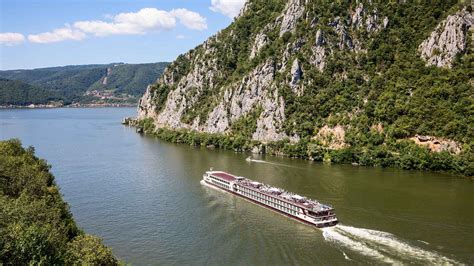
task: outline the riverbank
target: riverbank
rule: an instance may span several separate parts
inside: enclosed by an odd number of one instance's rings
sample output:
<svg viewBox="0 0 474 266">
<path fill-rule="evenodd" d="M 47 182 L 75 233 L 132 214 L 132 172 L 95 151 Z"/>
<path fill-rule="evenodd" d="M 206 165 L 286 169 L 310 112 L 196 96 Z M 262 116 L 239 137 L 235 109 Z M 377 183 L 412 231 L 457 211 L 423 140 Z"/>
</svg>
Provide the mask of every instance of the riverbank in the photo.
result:
<svg viewBox="0 0 474 266">
<path fill-rule="evenodd" d="M 311 140 L 303 139 L 296 143 L 286 140 L 264 143 L 252 140 L 241 135 L 230 135 L 206 133 L 187 130 L 175 130 L 164 128 L 156 128 L 152 119 L 139 120 L 128 117 L 122 120 L 122 124 L 137 127 L 136 132 L 151 135 L 170 142 L 187 144 L 193 146 L 202 146 L 208 148 L 217 148 L 242 152 L 250 152 L 256 154 L 265 154 L 295 158 L 314 161 L 321 161 L 329 163 L 350 164 L 357 166 L 393 167 L 408 170 L 423 170 L 448 172 L 467 177 L 474 177 L 474 163 L 470 159 L 472 155 L 469 150 L 456 155 L 445 152 L 431 152 L 428 148 L 417 145 L 409 139 L 395 139 L 379 145 L 351 146 L 340 149 L 331 149 Z"/>
<path fill-rule="evenodd" d="M 34 104 L 26 106 L 14 105 L 0 105 L 0 109 L 40 109 L 61 108 L 91 108 L 112 107 L 135 107 L 137 103 L 94 103 L 86 104 L 76 103 L 72 103 L 74 104 L 65 105 L 59 104 L 61 105 L 55 104 L 40 104 L 34 105 Z"/>
<path fill-rule="evenodd" d="M 78 264 L 115 265 L 119 263 L 112 253 L 112 250 L 104 245 L 102 239 L 85 233 L 77 227 L 67 203 L 63 201 L 59 188 L 56 184 L 54 176 L 49 171 L 50 167 L 45 160 L 36 157 L 35 150 L 32 146 L 24 148 L 18 139 L 0 141 L 0 174 L 2 181 L 0 185 L 0 212 L 2 228 L 0 232 L 0 263 L 11 264 Z"/>
</svg>

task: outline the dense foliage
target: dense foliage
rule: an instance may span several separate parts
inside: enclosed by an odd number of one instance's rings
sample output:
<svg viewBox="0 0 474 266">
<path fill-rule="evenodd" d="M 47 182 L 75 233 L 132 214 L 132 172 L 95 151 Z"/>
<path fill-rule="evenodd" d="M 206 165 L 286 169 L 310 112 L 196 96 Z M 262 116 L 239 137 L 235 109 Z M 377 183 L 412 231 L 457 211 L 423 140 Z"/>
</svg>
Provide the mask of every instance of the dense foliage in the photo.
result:
<svg viewBox="0 0 474 266">
<path fill-rule="evenodd" d="M 24 149 L 19 140 L 0 141 L 0 264 L 13 264 L 17 265 L 34 264 L 78 264 L 113 265 L 118 263 L 110 249 L 104 246 L 99 238 L 85 234 L 77 228 L 67 204 L 62 199 L 59 189 L 55 183 L 53 175 L 49 172 L 50 166 L 43 160 L 36 157 L 32 147 Z"/>
<path fill-rule="evenodd" d="M 283 70 L 274 72 L 275 87 L 285 100 L 285 119 L 283 129 L 288 136 L 299 135 L 300 143 L 292 143 L 288 140 L 265 144 L 267 152 L 320 160 L 367 165 L 394 166 L 410 169 L 448 170 L 467 175 L 474 175 L 474 120 L 473 112 L 474 100 L 472 43 L 468 41 L 466 52 L 457 56 L 452 68 L 427 67 L 417 48 L 446 17 L 466 7 L 467 2 L 453 0 L 384 2 L 378 1 L 306 1 L 304 14 L 299 20 L 294 32 L 287 32 L 280 37 L 278 26 L 272 27 L 273 23 L 279 19 L 287 1 L 277 0 L 251 0 L 245 13 L 217 35 L 213 41 L 197 47 L 171 64 L 169 68 L 175 82 L 187 75 L 192 67 L 190 58 L 206 58 L 208 51 L 218 51 L 214 58 L 217 62 L 219 71 L 215 76 L 212 89 L 204 87 L 198 101 L 186 110 L 181 121 L 188 124 L 198 117 L 203 124 L 212 109 L 222 101 L 222 91 L 229 85 L 238 82 L 257 66 L 270 60 L 277 66 L 281 65 L 286 51 L 297 43 L 301 46 L 287 58 L 288 63 L 298 58 L 302 66 L 303 75 L 299 83 L 304 85 L 304 93 L 297 96 L 289 85 L 291 62 Z M 251 112 L 235 122 L 224 136 L 217 136 L 201 133 L 179 131 L 174 133 L 165 129 L 158 129 L 157 134 L 165 139 L 192 144 L 219 138 L 211 144 L 221 147 L 245 149 L 254 145 L 261 145 L 251 140 L 251 131 L 255 126 L 259 112 Z M 460 144 L 462 152 L 456 155 L 446 152 L 434 153 L 407 140 L 418 134 L 454 140 Z M 359 2 L 363 2 L 366 14 L 378 13 L 379 18 L 388 17 L 388 25 L 376 32 L 367 32 L 364 25 L 360 28 L 352 27 L 349 22 Z M 342 125 L 345 130 L 346 148 L 339 150 L 330 149 L 314 138 L 325 125 L 330 126 Z M 325 69 L 321 72 L 310 61 L 318 29 L 323 33 L 327 53 Z M 334 25 L 336 20 L 341 20 L 353 45 L 357 44 L 360 50 L 339 45 L 341 38 Z M 157 82 L 154 87 L 158 93 L 154 100 L 158 112 L 164 105 L 167 94 L 173 88 Z M 268 41 L 255 58 L 249 56 L 256 37 L 264 28 Z M 466 38 L 472 40 L 472 30 Z M 381 130 L 372 130 L 376 124 Z M 245 145 L 235 145 L 235 140 Z"/>
<path fill-rule="evenodd" d="M 15 105 L 25 105 L 31 102 L 41 104 L 45 104 L 53 99 L 62 101 L 66 104 L 74 102 L 81 102 L 85 103 L 98 100 L 84 94 L 88 91 L 103 91 L 108 90 L 113 91 L 113 95 L 120 96 L 125 95 L 132 96 L 128 101 L 135 102 L 140 95 L 143 94 L 148 84 L 155 82 L 167 65 L 167 63 L 133 64 L 121 64 L 91 65 L 85 65 L 45 68 L 29 70 L 16 70 L 0 71 L 0 78 L 22 81 L 33 86 L 19 92 L 17 86 L 3 86 L 2 91 L 4 97 L 0 97 L 0 105 L 10 104 L 6 99 L 15 98 Z M 106 84 L 102 84 L 106 76 L 107 78 Z M 108 69 L 112 70 L 108 75 Z M 27 95 L 32 95 L 28 99 Z"/>
</svg>

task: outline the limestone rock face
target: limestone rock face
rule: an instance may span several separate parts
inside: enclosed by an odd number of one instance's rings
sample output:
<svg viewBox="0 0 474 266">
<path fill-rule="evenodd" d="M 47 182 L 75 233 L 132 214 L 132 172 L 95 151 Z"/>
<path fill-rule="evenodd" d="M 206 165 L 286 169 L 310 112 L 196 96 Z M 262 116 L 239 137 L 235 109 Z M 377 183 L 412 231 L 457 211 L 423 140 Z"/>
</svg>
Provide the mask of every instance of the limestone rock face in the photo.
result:
<svg viewBox="0 0 474 266">
<path fill-rule="evenodd" d="M 434 65 L 432 66 L 451 68 L 456 55 L 465 52 L 467 43 L 467 32 L 474 23 L 474 17 L 470 12 L 463 10 L 449 16 L 438 25 L 428 38 L 421 43 L 418 48 L 422 59 L 425 60 L 428 66 Z"/>
<path fill-rule="evenodd" d="M 268 38 L 264 33 L 260 33 L 256 36 L 255 41 L 252 47 L 250 55 L 250 59 L 253 59 L 258 53 L 268 42 Z"/>
<path fill-rule="evenodd" d="M 275 89 L 273 94 L 267 93 L 264 98 L 263 105 L 263 110 L 259 117 L 257 121 L 257 128 L 255 132 L 252 137 L 254 139 L 265 143 L 266 142 L 276 141 L 284 139 L 288 137 L 281 129 L 283 122 L 285 119 L 284 106 L 284 102 L 283 97 L 278 95 L 278 91 L 279 90 Z"/>
<path fill-rule="evenodd" d="M 201 64 L 202 58 L 207 54 L 197 55 L 195 56 L 193 50 L 181 56 L 186 60 L 190 60 L 192 67 L 187 74 L 178 80 L 175 77 L 176 73 L 180 71 L 179 67 L 172 64 L 168 66 L 161 78 L 156 82 L 160 86 L 166 86 L 172 88 L 166 97 L 165 106 L 156 106 L 155 102 L 158 96 L 154 94 L 153 86 L 148 86 L 147 90 L 139 101 L 138 112 L 138 117 L 141 118 L 149 117 L 153 118 L 157 127 L 165 127 L 173 129 L 186 128 L 190 128 L 190 126 L 182 122 L 181 119 L 185 111 L 192 107 L 197 101 L 202 93 L 204 88 L 209 89 L 214 86 L 214 78 L 220 73 L 217 69 L 217 64 L 215 59 L 207 61 L 205 67 Z M 216 41 L 216 37 L 212 37 L 201 45 L 209 55 L 217 52 L 210 47 L 212 42 Z"/>
<path fill-rule="evenodd" d="M 224 133 L 230 130 L 231 124 L 259 106 L 263 109 L 257 120 L 257 129 L 252 138 L 263 142 L 279 140 L 286 137 L 285 133 L 281 133 L 281 126 L 285 118 L 284 113 L 284 102 L 282 97 L 278 95 L 276 87 L 271 85 L 274 80 L 275 64 L 271 61 L 267 61 L 257 67 L 238 82 L 229 85 L 225 88 L 224 92 L 217 105 L 211 110 L 203 123 L 196 118 L 192 124 L 183 123 L 181 119 L 186 109 L 188 109 L 195 103 L 202 85 L 202 81 L 210 77 L 201 75 L 199 71 L 192 71 L 179 82 L 177 88 L 171 91 L 161 112 L 157 114 L 150 106 L 153 106 L 152 99 L 152 95 L 150 87 L 140 101 L 139 110 L 139 118 L 152 117 L 155 119 L 155 124 L 159 127 L 176 128 L 184 128 L 211 133 Z M 191 90 L 195 94 L 190 94 Z"/>
<path fill-rule="evenodd" d="M 291 71 L 291 82 L 290 84 L 294 86 L 295 84 L 296 86 L 298 82 L 301 78 L 303 73 L 300 65 L 298 59 L 295 59 L 292 66 Z"/>
<path fill-rule="evenodd" d="M 384 17 L 382 21 L 380 21 L 380 16 L 378 10 L 375 8 L 369 13 L 362 3 L 359 3 L 356 9 L 355 9 L 351 18 L 351 23 L 353 28 L 359 29 L 365 26 L 365 28 L 368 33 L 375 32 L 379 31 L 387 27 L 389 21 L 388 17 Z"/>
<path fill-rule="evenodd" d="M 291 87 L 293 92 L 298 96 L 301 96 L 303 92 L 303 87 L 299 84 L 303 74 L 303 71 L 300 64 L 298 59 L 295 59 L 293 62 L 292 67 L 290 73 L 291 77 L 290 86 Z"/>
<path fill-rule="evenodd" d="M 283 16 L 280 31 L 280 38 L 284 33 L 289 32 L 293 32 L 296 26 L 298 19 L 304 14 L 305 6 L 307 0 L 289 0 L 285 8 L 285 12 Z"/>
<path fill-rule="evenodd" d="M 142 97 L 139 101 L 137 109 L 138 116 L 136 117 L 139 119 L 143 119 L 148 117 L 152 117 L 153 118 L 155 114 L 152 101 L 152 95 L 150 91 L 151 89 L 151 85 L 148 85 L 144 95 Z"/>
<path fill-rule="evenodd" d="M 254 71 L 245 76 L 239 83 L 232 84 L 226 89 L 223 97 L 219 105 L 213 109 L 207 118 L 206 125 L 202 130 L 211 133 L 222 133 L 229 129 L 231 123 L 253 110 L 260 103 L 264 100 L 267 95 L 267 91 L 272 83 L 274 74 L 274 68 L 273 63 L 269 61 L 255 68 Z"/>
<path fill-rule="evenodd" d="M 212 110 L 208 117 L 206 124 L 205 132 L 214 133 L 223 133 L 229 126 L 229 120 L 228 116 L 227 109 L 224 102 L 220 102 L 219 105 Z"/>
<path fill-rule="evenodd" d="M 360 28 L 363 24 L 363 23 L 364 7 L 362 3 L 359 3 L 359 4 L 355 10 L 351 18 L 352 25 L 357 28 Z"/>
<path fill-rule="evenodd" d="M 347 27 L 341 19 L 340 17 L 336 17 L 330 24 L 329 22 L 329 26 L 333 27 L 335 31 L 339 37 L 338 48 L 341 50 L 347 49 L 349 50 L 353 50 L 354 46 L 353 45 L 352 37 L 349 35 Z"/>
<path fill-rule="evenodd" d="M 326 52 L 324 47 L 322 46 L 325 44 L 325 40 L 322 32 L 319 28 L 316 34 L 315 43 L 315 44 L 311 49 L 312 51 L 312 55 L 310 59 L 311 64 L 315 65 L 320 72 L 322 72 L 325 66 L 326 62 Z"/>
<path fill-rule="evenodd" d="M 282 72 L 286 69 L 287 65 L 291 58 L 292 57 L 300 51 L 302 47 L 305 43 L 304 39 L 298 38 L 295 42 L 287 44 L 286 48 L 285 49 L 281 58 L 281 62 L 278 67 L 278 71 Z"/>
<path fill-rule="evenodd" d="M 321 30 L 319 28 L 316 34 L 315 41 L 315 45 L 318 46 L 322 46 L 325 42 L 324 37 Z"/>
</svg>

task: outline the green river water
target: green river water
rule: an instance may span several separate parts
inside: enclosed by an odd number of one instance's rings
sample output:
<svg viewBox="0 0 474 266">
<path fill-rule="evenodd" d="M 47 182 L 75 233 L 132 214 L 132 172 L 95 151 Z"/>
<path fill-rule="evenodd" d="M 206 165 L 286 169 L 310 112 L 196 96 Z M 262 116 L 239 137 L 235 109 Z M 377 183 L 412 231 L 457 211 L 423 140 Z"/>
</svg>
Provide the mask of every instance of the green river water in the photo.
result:
<svg viewBox="0 0 474 266">
<path fill-rule="evenodd" d="M 0 139 L 20 138 L 25 145 L 34 145 L 40 157 L 47 159 L 78 224 L 86 231 L 101 236 L 119 258 L 135 265 L 234 265 L 328 264 L 375 263 L 412 263 L 416 264 L 457 263 L 474 264 L 474 181 L 443 173 L 439 173 L 325 164 L 295 159 L 266 156 L 254 156 L 254 161 L 246 162 L 248 154 L 192 147 L 164 142 L 154 138 L 136 134 L 134 129 L 120 125 L 121 118 L 135 115 L 134 108 L 0 110 Z M 335 227 L 321 230 L 305 225 L 226 193 L 201 185 L 202 174 L 211 167 L 243 176 L 312 198 L 333 206 L 341 223 Z"/>
</svg>

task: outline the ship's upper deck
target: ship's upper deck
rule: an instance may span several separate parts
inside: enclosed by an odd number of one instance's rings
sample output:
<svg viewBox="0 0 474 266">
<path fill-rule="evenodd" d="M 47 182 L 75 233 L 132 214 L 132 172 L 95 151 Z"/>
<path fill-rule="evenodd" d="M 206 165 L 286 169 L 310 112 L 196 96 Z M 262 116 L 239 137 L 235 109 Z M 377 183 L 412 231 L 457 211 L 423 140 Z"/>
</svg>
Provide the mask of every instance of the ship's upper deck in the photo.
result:
<svg viewBox="0 0 474 266">
<path fill-rule="evenodd" d="M 246 187 L 259 192 L 263 194 L 277 198 L 302 208 L 313 211 L 313 212 L 328 211 L 333 209 L 332 207 L 322 204 L 318 201 L 301 196 L 284 190 L 280 188 L 272 187 L 268 185 L 248 179 L 249 178 L 234 176 L 234 175 L 219 171 L 212 171 L 208 173 L 223 179 L 227 181 L 234 182 L 241 186 Z"/>
<path fill-rule="evenodd" d="M 212 175 L 223 179 L 227 181 L 228 181 L 232 182 L 236 180 L 236 177 L 230 174 L 224 172 L 220 172 L 214 171 L 215 172 L 210 172 Z"/>
</svg>

